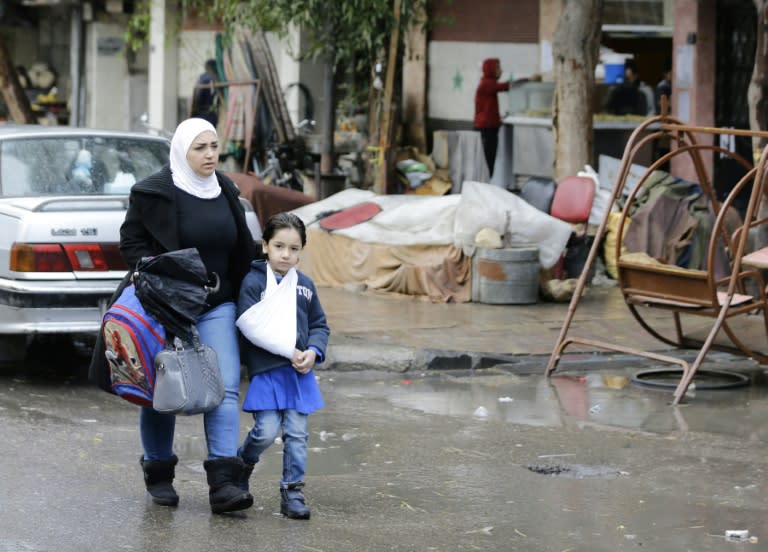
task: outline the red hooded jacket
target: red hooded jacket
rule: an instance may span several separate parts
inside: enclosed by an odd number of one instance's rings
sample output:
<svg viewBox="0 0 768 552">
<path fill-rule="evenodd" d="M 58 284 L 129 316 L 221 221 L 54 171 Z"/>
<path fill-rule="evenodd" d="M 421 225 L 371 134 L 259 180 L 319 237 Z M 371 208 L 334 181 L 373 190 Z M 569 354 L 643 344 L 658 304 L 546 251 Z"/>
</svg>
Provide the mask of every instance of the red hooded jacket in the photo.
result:
<svg viewBox="0 0 768 552">
<path fill-rule="evenodd" d="M 500 67 L 500 62 L 498 58 L 488 58 L 483 61 L 482 66 L 483 75 L 476 90 L 475 99 L 475 111 L 474 126 L 476 129 L 491 128 L 498 128 L 502 125 L 499 110 L 497 93 L 503 91 L 509 90 L 510 85 L 508 81 L 503 82 L 499 82 L 498 68 Z"/>
</svg>

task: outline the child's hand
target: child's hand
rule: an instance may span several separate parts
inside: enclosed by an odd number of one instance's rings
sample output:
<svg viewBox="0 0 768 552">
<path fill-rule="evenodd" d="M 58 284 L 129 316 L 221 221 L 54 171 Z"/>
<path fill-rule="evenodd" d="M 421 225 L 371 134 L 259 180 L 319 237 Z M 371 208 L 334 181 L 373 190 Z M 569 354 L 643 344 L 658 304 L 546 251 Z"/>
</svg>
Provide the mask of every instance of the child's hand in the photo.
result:
<svg viewBox="0 0 768 552">
<path fill-rule="evenodd" d="M 308 373 L 314 366 L 316 359 L 316 352 L 311 349 L 304 351 L 295 351 L 292 364 L 296 371 L 302 374 Z"/>
</svg>

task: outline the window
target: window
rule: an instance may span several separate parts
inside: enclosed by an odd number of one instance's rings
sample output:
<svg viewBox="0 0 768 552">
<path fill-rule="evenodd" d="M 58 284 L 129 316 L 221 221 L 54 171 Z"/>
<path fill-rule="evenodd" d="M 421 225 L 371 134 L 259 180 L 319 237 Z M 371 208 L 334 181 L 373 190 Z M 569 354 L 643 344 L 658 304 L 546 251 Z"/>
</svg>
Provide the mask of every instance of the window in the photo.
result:
<svg viewBox="0 0 768 552">
<path fill-rule="evenodd" d="M 0 143 L 0 188 L 3 196 L 128 194 L 133 183 L 159 170 L 168 160 L 168 146 L 161 142 L 137 139 L 79 136 L 69 137 L 8 139 Z"/>
<path fill-rule="evenodd" d="M 672 26 L 673 0 L 605 0 L 603 23 L 607 25 L 638 26 L 642 25 L 661 26 Z"/>
</svg>

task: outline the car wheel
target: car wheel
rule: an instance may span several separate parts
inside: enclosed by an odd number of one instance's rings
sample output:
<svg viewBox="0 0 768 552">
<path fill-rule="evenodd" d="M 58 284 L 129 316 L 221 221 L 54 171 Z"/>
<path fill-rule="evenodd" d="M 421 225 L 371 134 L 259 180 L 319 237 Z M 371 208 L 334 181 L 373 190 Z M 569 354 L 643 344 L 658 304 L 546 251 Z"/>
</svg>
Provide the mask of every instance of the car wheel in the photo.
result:
<svg viewBox="0 0 768 552">
<path fill-rule="evenodd" d="M 27 353 L 27 335 L 0 335 L 0 362 L 16 362 L 25 360 Z"/>
<path fill-rule="evenodd" d="M 71 334 L 38 334 L 33 337 L 28 345 L 27 359 L 26 363 L 28 372 L 33 372 L 39 375 L 54 375 L 78 380 L 87 378 L 90 354 L 80 339 Z"/>
<path fill-rule="evenodd" d="M 38 361 L 52 363 L 59 365 L 65 365 L 71 362 L 74 356 L 75 350 L 72 336 L 69 334 L 38 334 L 33 336 L 28 346 L 28 359 Z"/>
</svg>

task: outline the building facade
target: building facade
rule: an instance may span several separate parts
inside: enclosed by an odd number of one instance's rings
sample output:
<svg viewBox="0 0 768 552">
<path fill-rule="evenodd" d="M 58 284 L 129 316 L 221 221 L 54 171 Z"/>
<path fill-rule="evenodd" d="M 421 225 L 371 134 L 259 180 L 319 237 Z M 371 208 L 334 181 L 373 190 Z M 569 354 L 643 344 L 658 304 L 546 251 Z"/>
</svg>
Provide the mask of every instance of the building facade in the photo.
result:
<svg viewBox="0 0 768 552">
<path fill-rule="evenodd" d="M 100 0 L 96 2 L 44 0 L 24 0 L 8 3 L 0 18 L 0 35 L 15 65 L 29 69 L 44 64 L 55 74 L 55 102 L 57 119 L 73 125 L 142 130 L 141 114 L 148 113 L 150 127 L 171 131 L 188 112 L 193 86 L 207 59 L 215 55 L 217 29 L 198 22 L 185 22 L 179 33 L 173 30 L 176 20 L 175 4 L 162 0 L 153 1 L 151 41 L 138 53 L 127 53 L 123 35 L 134 4 L 128 0 Z M 602 46 L 634 56 L 642 79 L 653 86 L 659 78 L 665 58 L 674 60 L 672 112 L 687 123 L 744 126 L 746 102 L 732 99 L 745 97 L 746 76 L 754 56 L 754 34 L 744 22 L 755 16 L 751 0 L 606 0 Z M 472 128 L 475 89 L 480 77 L 480 65 L 485 57 L 500 57 L 505 78 L 543 73 L 545 81 L 551 66 L 551 42 L 560 14 L 562 0 L 490 0 L 480 3 L 473 0 L 437 0 L 432 6 L 433 25 L 428 36 L 426 109 L 428 133 L 435 129 Z M 270 41 L 282 85 L 300 81 L 312 91 L 315 113 L 320 113 L 323 100 L 321 88 L 322 68 L 307 62 L 296 62 L 278 41 Z M 34 101 L 51 90 L 33 87 L 27 92 Z M 289 108 L 299 120 L 298 98 L 289 99 Z M 46 102 L 36 102 L 52 122 Z M 510 101 L 505 93 L 499 100 L 503 110 Z"/>
</svg>

